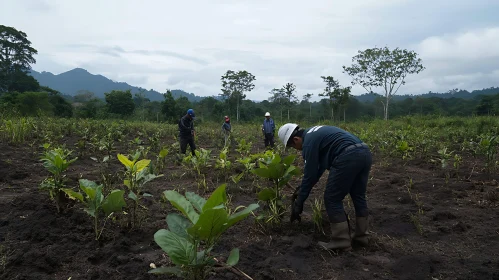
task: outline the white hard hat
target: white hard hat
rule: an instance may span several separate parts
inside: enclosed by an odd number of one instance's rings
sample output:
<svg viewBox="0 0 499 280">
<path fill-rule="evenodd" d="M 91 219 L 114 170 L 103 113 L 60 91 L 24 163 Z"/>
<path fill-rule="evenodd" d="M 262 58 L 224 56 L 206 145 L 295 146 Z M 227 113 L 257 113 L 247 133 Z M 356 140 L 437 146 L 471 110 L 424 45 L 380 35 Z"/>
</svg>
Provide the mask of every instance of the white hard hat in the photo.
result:
<svg viewBox="0 0 499 280">
<path fill-rule="evenodd" d="M 288 142 L 290 137 L 298 126 L 298 124 L 292 123 L 287 123 L 279 128 L 278 135 L 279 139 L 283 142 L 284 145 L 287 145 Z"/>
<path fill-rule="evenodd" d="M 270 116 L 270 114 L 271 113 L 267 112 L 265 113 L 265 117 Z"/>
</svg>

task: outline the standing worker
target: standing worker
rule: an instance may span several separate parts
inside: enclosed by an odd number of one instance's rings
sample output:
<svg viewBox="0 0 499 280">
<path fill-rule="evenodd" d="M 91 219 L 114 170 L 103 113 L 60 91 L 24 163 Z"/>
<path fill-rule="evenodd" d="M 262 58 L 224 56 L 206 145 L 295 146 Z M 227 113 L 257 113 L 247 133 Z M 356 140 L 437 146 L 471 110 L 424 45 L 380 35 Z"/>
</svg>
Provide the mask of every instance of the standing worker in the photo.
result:
<svg viewBox="0 0 499 280">
<path fill-rule="evenodd" d="M 193 121 L 195 118 L 195 114 L 193 109 L 189 109 L 186 114 L 180 120 L 178 125 L 179 127 L 179 133 L 180 145 L 181 153 L 185 155 L 187 146 L 189 144 L 193 156 L 195 155 L 195 151 L 196 147 L 194 141 L 195 133 Z"/>
<path fill-rule="evenodd" d="M 324 194 L 324 203 L 331 225 L 331 239 L 330 243 L 319 242 L 320 245 L 327 249 L 338 249 L 347 250 L 351 249 L 352 241 L 364 246 L 368 245 L 368 209 L 366 199 L 366 191 L 372 160 L 372 156 L 368 146 L 355 136 L 346 131 L 334 126 L 315 126 L 308 129 L 300 129 L 297 124 L 289 123 L 281 127 L 278 132 L 279 139 L 288 147 L 292 147 L 301 151 L 305 164 L 302 182 L 295 192 L 290 221 L 301 220 L 300 215 L 303 210 L 304 201 L 308 198 L 311 189 L 319 180 L 325 170 L 329 168 L 329 174 Z M 346 214 L 343 207 L 343 199 L 348 193 L 351 197 L 355 208 L 356 220 L 355 233 L 351 236 Z"/>
<path fill-rule="evenodd" d="M 270 113 L 266 112 L 262 127 L 262 131 L 264 135 L 265 146 L 266 148 L 270 145 L 271 148 L 274 148 L 274 143 L 275 125 L 274 120 L 270 117 Z"/>
<path fill-rule="evenodd" d="M 227 146 L 231 131 L 231 128 L 230 119 L 228 116 L 224 116 L 225 120 L 222 126 L 222 134 L 224 137 L 224 147 L 226 147 Z"/>
</svg>

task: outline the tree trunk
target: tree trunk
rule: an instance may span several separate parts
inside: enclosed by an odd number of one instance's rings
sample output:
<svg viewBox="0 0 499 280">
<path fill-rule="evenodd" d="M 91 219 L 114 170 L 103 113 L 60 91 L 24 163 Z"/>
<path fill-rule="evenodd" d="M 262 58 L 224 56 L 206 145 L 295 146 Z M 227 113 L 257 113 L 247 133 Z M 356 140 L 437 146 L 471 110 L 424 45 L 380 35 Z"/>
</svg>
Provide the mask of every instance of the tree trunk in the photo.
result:
<svg viewBox="0 0 499 280">
<path fill-rule="evenodd" d="M 289 115 L 290 111 L 288 107 L 288 113 L 287 111 L 288 115 L 288 122 L 290 118 L 290 113 Z"/>
<path fill-rule="evenodd" d="M 388 115 L 389 101 L 389 97 L 386 97 L 386 103 L 384 107 L 384 117 L 385 121 L 388 120 Z"/>
<path fill-rule="evenodd" d="M 331 119 L 334 123 L 334 108 L 332 105 L 332 110 Z"/>
<path fill-rule="evenodd" d="M 346 108 L 344 108 L 344 115 L 343 113 L 344 117 L 344 122 L 346 122 Z"/>
<path fill-rule="evenodd" d="M 312 106 L 310 102 L 310 118 L 312 115 Z"/>
<path fill-rule="evenodd" d="M 239 120 L 239 98 L 237 99 L 236 112 L 236 119 L 238 123 Z"/>
</svg>

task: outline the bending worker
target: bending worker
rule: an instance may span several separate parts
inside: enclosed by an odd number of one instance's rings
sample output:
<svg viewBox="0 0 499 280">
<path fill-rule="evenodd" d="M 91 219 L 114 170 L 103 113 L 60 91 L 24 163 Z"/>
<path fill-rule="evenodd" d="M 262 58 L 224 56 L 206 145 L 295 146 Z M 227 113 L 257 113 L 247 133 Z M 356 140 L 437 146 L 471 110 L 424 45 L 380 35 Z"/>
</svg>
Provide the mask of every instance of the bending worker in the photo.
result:
<svg viewBox="0 0 499 280">
<path fill-rule="evenodd" d="M 308 198 L 311 189 L 319 180 L 325 170 L 329 168 L 329 174 L 324 194 L 324 203 L 331 225 L 331 239 L 330 243 L 320 242 L 318 244 L 328 249 L 336 249 L 349 250 L 353 241 L 365 246 L 368 244 L 368 209 L 366 199 L 366 190 L 372 161 L 372 157 L 368 146 L 355 136 L 346 131 L 334 126 L 315 126 L 308 129 L 301 129 L 297 124 L 287 123 L 279 129 L 278 136 L 285 145 L 301 151 L 305 163 L 302 184 L 297 188 L 296 197 L 293 203 L 290 221 L 301 220 L 300 215 L 303 210 L 304 201 Z M 354 235 L 350 236 L 350 231 L 343 205 L 343 199 L 348 193 L 351 197 L 355 208 L 356 224 Z"/>
</svg>

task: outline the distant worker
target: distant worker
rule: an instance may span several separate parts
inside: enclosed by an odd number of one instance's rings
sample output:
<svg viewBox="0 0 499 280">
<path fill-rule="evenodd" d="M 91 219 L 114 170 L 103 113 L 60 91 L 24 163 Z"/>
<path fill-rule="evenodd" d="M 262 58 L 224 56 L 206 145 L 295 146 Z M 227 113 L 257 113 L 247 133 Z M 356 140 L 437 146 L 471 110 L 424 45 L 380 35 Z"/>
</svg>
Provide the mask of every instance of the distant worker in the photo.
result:
<svg viewBox="0 0 499 280">
<path fill-rule="evenodd" d="M 270 113 L 266 111 L 264 122 L 263 120 L 262 130 L 264 137 L 265 146 L 266 148 L 269 146 L 274 149 L 274 145 L 275 125 L 274 120 L 270 117 Z"/>
<path fill-rule="evenodd" d="M 368 208 L 366 200 L 366 192 L 372 161 L 372 155 L 367 145 L 354 135 L 337 127 L 324 125 L 316 126 L 306 129 L 301 129 L 297 124 L 287 123 L 280 128 L 278 132 L 279 137 L 286 147 L 292 147 L 301 151 L 305 164 L 302 182 L 295 192 L 290 221 L 299 220 L 302 212 L 304 203 L 313 187 L 319 180 L 324 171 L 328 168 L 329 174 L 324 193 L 324 203 L 331 225 L 331 237 L 330 242 L 319 242 L 320 245 L 327 249 L 334 249 L 347 250 L 351 249 L 351 241 L 363 246 L 368 245 Z M 355 231 L 351 237 L 346 214 L 343 205 L 343 200 L 349 193 L 355 207 L 356 221 Z"/>
<path fill-rule="evenodd" d="M 224 117 L 225 120 L 222 126 L 222 134 L 224 137 L 224 147 L 226 147 L 228 143 L 229 138 L 231 133 L 231 127 L 230 118 L 227 116 Z"/>
<path fill-rule="evenodd" d="M 192 155 L 195 155 L 195 151 L 196 147 L 194 141 L 195 133 L 193 121 L 195 118 L 195 114 L 193 109 L 189 109 L 186 114 L 180 120 L 178 125 L 179 127 L 179 136 L 181 153 L 185 155 L 187 146 L 188 143 L 191 149 Z"/>
</svg>

